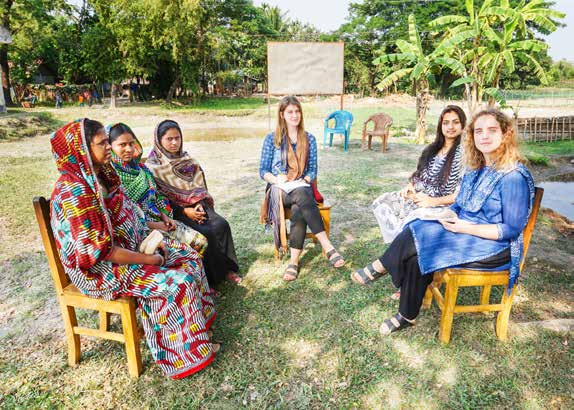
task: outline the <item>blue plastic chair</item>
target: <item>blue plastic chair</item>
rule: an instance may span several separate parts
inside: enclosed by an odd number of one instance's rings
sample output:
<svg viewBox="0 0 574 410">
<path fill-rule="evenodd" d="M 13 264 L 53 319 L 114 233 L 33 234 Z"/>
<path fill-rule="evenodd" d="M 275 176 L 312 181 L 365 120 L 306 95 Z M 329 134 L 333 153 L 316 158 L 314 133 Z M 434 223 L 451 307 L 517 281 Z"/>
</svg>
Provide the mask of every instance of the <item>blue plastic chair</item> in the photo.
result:
<svg viewBox="0 0 574 410">
<path fill-rule="evenodd" d="M 326 146 L 327 134 L 330 134 L 329 146 L 332 146 L 333 138 L 333 134 L 340 134 L 344 135 L 344 150 L 348 152 L 348 142 L 349 142 L 351 126 L 353 122 L 353 115 L 349 111 L 343 110 L 338 110 L 333 112 L 325 119 L 324 124 L 324 131 L 323 146 Z M 329 127 L 329 121 L 334 119 L 335 123 L 333 127 Z"/>
</svg>

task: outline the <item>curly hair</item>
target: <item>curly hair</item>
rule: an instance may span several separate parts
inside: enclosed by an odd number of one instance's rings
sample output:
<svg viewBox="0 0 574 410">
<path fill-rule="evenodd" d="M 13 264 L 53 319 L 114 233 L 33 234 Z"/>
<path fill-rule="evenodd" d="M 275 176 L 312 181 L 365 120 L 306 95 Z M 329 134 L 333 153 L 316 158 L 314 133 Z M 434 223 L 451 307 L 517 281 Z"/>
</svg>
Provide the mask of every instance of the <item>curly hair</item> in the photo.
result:
<svg viewBox="0 0 574 410">
<path fill-rule="evenodd" d="M 469 124 L 464 142 L 466 166 L 471 170 L 480 168 L 486 166 L 486 161 L 483 153 L 478 150 L 474 141 L 474 130 L 476 121 L 481 117 L 486 116 L 491 116 L 499 123 L 502 133 L 502 140 L 500 145 L 492 154 L 494 167 L 499 170 L 507 168 L 518 162 L 527 162 L 520 153 L 518 147 L 518 138 L 515 127 L 514 120 L 499 110 L 495 109 L 486 109 L 479 112 L 474 116 Z"/>
</svg>

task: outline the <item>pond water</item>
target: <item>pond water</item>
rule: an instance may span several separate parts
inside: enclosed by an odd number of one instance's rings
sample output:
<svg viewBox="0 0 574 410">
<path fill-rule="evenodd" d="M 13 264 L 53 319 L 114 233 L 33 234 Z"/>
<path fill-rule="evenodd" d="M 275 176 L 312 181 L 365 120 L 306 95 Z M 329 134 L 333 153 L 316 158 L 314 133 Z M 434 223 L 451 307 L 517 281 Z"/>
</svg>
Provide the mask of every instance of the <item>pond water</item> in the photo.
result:
<svg viewBox="0 0 574 410">
<path fill-rule="evenodd" d="M 270 132 L 266 129 L 262 128 L 254 128 L 244 127 L 242 128 L 216 128 L 186 129 L 182 130 L 184 141 L 233 141 L 238 139 L 255 138 L 262 138 Z"/>
<path fill-rule="evenodd" d="M 543 182 L 536 185 L 544 189 L 544 193 L 542 201 L 542 206 L 553 210 L 565 216 L 572 221 L 574 221 L 574 182 Z"/>
</svg>

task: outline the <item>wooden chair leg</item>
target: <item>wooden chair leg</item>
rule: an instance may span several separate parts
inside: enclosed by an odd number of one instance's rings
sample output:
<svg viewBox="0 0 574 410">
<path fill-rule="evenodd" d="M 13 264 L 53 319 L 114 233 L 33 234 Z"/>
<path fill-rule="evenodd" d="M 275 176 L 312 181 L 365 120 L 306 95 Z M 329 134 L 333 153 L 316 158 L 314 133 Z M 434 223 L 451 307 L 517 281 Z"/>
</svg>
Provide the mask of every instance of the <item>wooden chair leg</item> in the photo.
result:
<svg viewBox="0 0 574 410">
<path fill-rule="evenodd" d="M 509 317 L 516 288 L 516 285 L 511 292 L 510 296 L 507 295 L 507 288 L 504 289 L 501 304 L 503 305 L 503 309 L 498 313 L 496 323 L 496 334 L 499 340 L 503 341 L 507 340 L 508 329 Z"/>
<path fill-rule="evenodd" d="M 429 309 L 432 303 L 432 289 L 431 291 L 432 284 L 427 287 L 423 301 L 422 308 L 423 309 Z"/>
<path fill-rule="evenodd" d="M 100 326 L 100 330 L 105 331 L 109 331 L 110 321 L 111 314 L 108 312 L 103 311 L 99 311 Z"/>
<path fill-rule="evenodd" d="M 382 151 L 384 154 L 387 150 L 387 145 L 388 135 L 383 135 L 382 138 Z"/>
<path fill-rule="evenodd" d="M 139 340 L 139 333 L 136 320 L 135 301 L 133 300 L 128 304 L 126 304 L 122 310 L 121 316 L 123 332 L 125 340 L 125 346 L 127 358 L 128 368 L 130 375 L 134 377 L 139 377 L 142 367 L 141 354 Z"/>
<path fill-rule="evenodd" d="M 441 317 L 439 329 L 439 340 L 443 343 L 447 344 L 450 340 L 455 306 L 458 292 L 458 282 L 455 278 L 451 277 L 446 284 L 444 302 L 444 306 Z"/>
<path fill-rule="evenodd" d="M 74 307 L 61 304 L 61 308 L 63 320 L 64 321 L 68 347 L 68 362 L 69 366 L 74 367 L 79 363 L 81 353 L 81 349 L 80 336 L 74 333 L 74 329 L 78 324 L 76 315 Z"/>
<path fill-rule="evenodd" d="M 323 221 L 325 229 L 325 232 L 327 236 L 327 238 L 330 238 L 330 210 L 328 211 L 323 213 Z"/>
<path fill-rule="evenodd" d="M 482 287 L 480 297 L 480 303 L 481 305 L 485 305 L 489 304 L 491 290 L 492 286 L 490 285 L 486 285 Z"/>
</svg>

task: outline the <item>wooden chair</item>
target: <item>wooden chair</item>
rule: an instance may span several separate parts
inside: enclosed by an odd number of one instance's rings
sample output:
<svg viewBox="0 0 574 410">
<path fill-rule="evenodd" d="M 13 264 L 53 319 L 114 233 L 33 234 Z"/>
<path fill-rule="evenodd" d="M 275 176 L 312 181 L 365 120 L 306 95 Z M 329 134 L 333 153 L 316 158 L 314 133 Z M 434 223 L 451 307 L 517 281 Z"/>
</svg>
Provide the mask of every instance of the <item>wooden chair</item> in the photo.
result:
<svg viewBox="0 0 574 410">
<path fill-rule="evenodd" d="M 442 312 L 439 327 L 439 340 L 444 343 L 449 343 L 451 334 L 454 313 L 477 312 L 489 312 L 494 311 L 498 312 L 496 323 L 496 334 L 499 340 L 503 341 L 507 339 L 508 322 L 513 299 L 518 284 L 515 284 L 510 295 L 507 294 L 509 275 L 509 271 L 484 271 L 464 269 L 450 268 L 434 273 L 433 281 L 428 287 L 423 302 L 423 308 L 429 308 L 434 296 Z M 543 188 L 535 188 L 535 197 L 532 211 L 523 233 L 524 241 L 524 249 L 523 256 L 520 266 L 520 271 L 522 271 L 542 199 L 543 193 Z M 480 304 L 464 306 L 456 304 L 459 287 L 481 286 Z M 492 286 L 505 286 L 500 303 L 490 305 L 490 294 Z M 444 298 L 440 291 L 442 283 L 446 284 Z"/>
<path fill-rule="evenodd" d="M 330 214 L 331 206 L 327 201 L 322 202 L 317 204 L 325 228 L 325 232 L 328 238 L 330 233 Z M 281 221 L 281 228 L 280 232 L 282 240 L 282 242 L 287 243 L 289 237 L 289 233 L 286 229 L 286 220 L 290 219 L 291 215 L 291 211 L 288 207 L 284 211 L 284 221 Z M 311 238 L 315 244 L 318 241 L 314 234 L 307 232 L 306 234 L 306 238 Z M 274 255 L 276 260 L 280 259 L 281 256 L 279 251 L 275 248 Z"/>
<path fill-rule="evenodd" d="M 136 377 L 140 375 L 142 366 L 141 355 L 139 343 L 140 339 L 136 318 L 136 303 L 133 297 L 120 298 L 112 301 L 107 301 L 87 296 L 80 292 L 71 282 L 65 272 L 60 260 L 50 223 L 50 210 L 49 201 L 42 197 L 34 197 L 33 203 L 52 277 L 60 305 L 65 327 L 68 345 L 68 362 L 70 366 L 76 366 L 79 362 L 81 351 L 80 335 L 99 337 L 124 343 L 127 355 L 128 369 L 131 376 Z M 75 308 L 95 310 L 99 312 L 99 329 L 90 328 L 78 326 Z M 110 313 L 119 314 L 121 318 L 123 333 L 109 332 Z"/>
<path fill-rule="evenodd" d="M 392 118 L 388 115 L 384 113 L 376 113 L 378 114 L 371 115 L 363 124 L 362 141 L 361 148 L 365 150 L 365 143 L 368 136 L 368 147 L 369 151 L 371 148 L 372 136 L 380 136 L 382 139 L 382 147 L 381 149 L 383 153 L 387 151 L 387 142 L 391 125 L 393 124 Z M 367 126 L 369 122 L 373 122 L 374 126 L 372 130 L 367 130 Z"/>
</svg>

